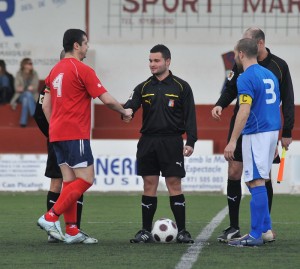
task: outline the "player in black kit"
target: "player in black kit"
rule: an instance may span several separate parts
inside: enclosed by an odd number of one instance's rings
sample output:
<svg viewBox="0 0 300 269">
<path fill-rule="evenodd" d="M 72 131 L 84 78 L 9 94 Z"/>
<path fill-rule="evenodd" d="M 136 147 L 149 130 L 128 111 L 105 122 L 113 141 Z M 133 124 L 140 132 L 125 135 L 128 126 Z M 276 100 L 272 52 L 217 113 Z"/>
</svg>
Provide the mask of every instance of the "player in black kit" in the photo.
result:
<svg viewBox="0 0 300 269">
<path fill-rule="evenodd" d="M 170 205 L 178 227 L 177 243 L 193 243 L 190 233 L 185 228 L 185 198 L 182 192 L 181 185 L 181 180 L 185 175 L 184 160 L 184 156 L 189 157 L 193 152 L 194 145 L 197 139 L 197 131 L 194 98 L 192 91 L 188 83 L 172 74 L 169 70 L 169 66 L 171 61 L 171 54 L 168 48 L 163 45 L 156 45 L 150 51 L 149 66 L 153 76 L 137 86 L 134 91 L 132 96 L 123 107 L 130 108 L 135 112 L 142 106 L 143 110 L 143 123 L 140 131 L 142 135 L 138 143 L 137 156 L 137 174 L 143 177 L 144 185 L 144 190 L 142 198 L 142 228 L 130 242 L 133 243 L 145 243 L 154 242 L 151 233 L 153 219 L 157 206 L 157 190 L 160 172 L 164 178 L 170 195 Z M 184 146 L 182 136 L 185 132 L 187 135 L 187 141 Z"/>
<path fill-rule="evenodd" d="M 265 47 L 265 37 L 264 33 L 260 28 L 253 27 L 246 30 L 242 38 L 251 38 L 257 40 L 258 50 L 258 63 L 273 72 L 278 79 L 280 90 L 280 95 L 282 103 L 282 110 L 284 122 L 282 132 L 281 144 L 287 151 L 292 141 L 292 131 L 294 124 L 294 97 L 293 86 L 288 66 L 286 62 L 280 58 L 272 54 L 269 49 Z M 241 179 L 243 167 L 242 158 L 242 136 L 240 136 L 237 143 L 236 149 L 234 153 L 235 160 L 228 162 L 227 198 L 229 210 L 230 226 L 223 231 L 221 235 L 217 239 L 221 242 L 226 242 L 229 240 L 240 237 L 239 216 L 239 209 L 241 198 Z M 241 71 L 237 67 L 235 64 L 230 74 L 220 97 L 212 111 L 212 115 L 215 119 L 220 120 L 222 110 L 228 106 L 237 96 L 237 90 L 236 81 Z M 268 198 L 269 211 L 271 212 L 273 193 L 271 178 L 266 183 Z M 237 102 L 231 120 L 228 138 L 229 142 L 237 113 L 239 107 Z M 265 242 L 271 242 L 275 240 L 275 234 L 270 230 L 263 234 L 263 238 Z M 274 159 L 275 164 L 279 162 L 279 156 Z"/>
</svg>

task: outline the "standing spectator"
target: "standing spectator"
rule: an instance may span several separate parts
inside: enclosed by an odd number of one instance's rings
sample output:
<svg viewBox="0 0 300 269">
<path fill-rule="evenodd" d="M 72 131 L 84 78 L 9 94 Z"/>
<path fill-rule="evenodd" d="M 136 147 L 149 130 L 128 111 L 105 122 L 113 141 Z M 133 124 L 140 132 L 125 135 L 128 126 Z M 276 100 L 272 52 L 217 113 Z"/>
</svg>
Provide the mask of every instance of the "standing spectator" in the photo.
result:
<svg viewBox="0 0 300 269">
<path fill-rule="evenodd" d="M 28 115 L 33 116 L 35 111 L 36 102 L 38 97 L 38 92 L 39 80 L 37 72 L 33 68 L 33 64 L 31 58 L 24 58 L 21 62 L 20 69 L 17 73 L 15 79 L 15 93 L 11 101 L 11 105 L 14 110 L 17 106 L 17 102 L 21 103 L 22 107 L 21 113 L 20 122 L 19 121 L 21 127 L 26 127 L 28 122 Z"/>
<path fill-rule="evenodd" d="M 38 225 L 50 235 L 55 238 L 69 244 L 80 243 L 85 243 L 87 235 L 81 232 L 76 224 L 77 218 L 77 201 L 92 185 L 94 181 L 94 161 L 90 145 L 91 115 L 91 100 L 98 97 L 101 101 L 111 109 L 130 119 L 132 114 L 132 109 L 125 109 L 109 94 L 100 81 L 93 69 L 81 62 L 86 56 L 88 48 L 88 41 L 86 33 L 79 29 L 69 29 L 64 34 L 63 41 L 63 45 L 65 52 L 65 58 L 55 65 L 46 79 L 46 88 L 45 95 L 42 107 L 45 115 L 49 123 L 49 139 L 52 144 L 62 173 L 63 183 L 63 188 L 59 197 L 53 207 L 45 214 L 38 219 Z M 59 215 L 64 214 L 66 234 L 64 236 L 59 226 Z"/>
<path fill-rule="evenodd" d="M 269 175 L 276 150 L 279 131 L 281 127 L 280 106 L 280 95 L 278 79 L 272 72 L 258 64 L 257 59 L 258 46 L 256 40 L 249 38 L 244 38 L 239 41 L 235 48 L 235 59 L 237 66 L 245 71 L 238 77 L 237 82 L 239 109 L 236 118 L 230 140 L 224 151 L 224 156 L 226 160 L 234 160 L 234 154 L 239 137 L 243 133 L 242 146 L 242 150 L 244 173 L 244 180 L 248 187 L 252 197 L 250 203 L 251 229 L 250 233 L 240 238 L 234 239 L 227 243 L 232 246 L 259 246 L 265 244 L 261 234 L 273 229 L 268 205 L 268 199 L 265 181 L 269 179 Z"/>
<path fill-rule="evenodd" d="M 132 243 L 147 243 L 154 242 L 151 233 L 153 219 L 157 206 L 157 190 L 159 181 L 160 171 L 165 180 L 170 196 L 170 206 L 176 221 L 178 228 L 177 243 L 193 243 L 190 233 L 186 229 L 185 212 L 185 197 L 182 192 L 181 183 L 181 178 L 185 177 L 184 156 L 190 157 L 193 152 L 194 146 L 197 139 L 197 132 L 195 107 L 192 89 L 187 82 L 173 75 L 169 68 L 171 60 L 171 54 L 169 49 L 163 45 L 156 45 L 150 51 L 149 66 L 153 76 L 140 84 L 135 88 L 132 96 L 123 107 L 130 108 L 135 112 L 142 106 L 143 110 L 143 122 L 141 130 L 142 135 L 138 143 L 137 156 L 137 174 L 143 177 L 144 185 L 144 190 L 142 198 L 142 229 L 138 231 L 134 238 L 129 241 Z M 187 141 L 184 146 L 182 136 L 185 132 L 187 135 Z"/>
<path fill-rule="evenodd" d="M 9 103 L 14 93 L 14 78 L 11 74 L 7 72 L 6 68 L 6 64 L 4 60 L 0 59 L 0 104 L 4 104 Z"/>
</svg>

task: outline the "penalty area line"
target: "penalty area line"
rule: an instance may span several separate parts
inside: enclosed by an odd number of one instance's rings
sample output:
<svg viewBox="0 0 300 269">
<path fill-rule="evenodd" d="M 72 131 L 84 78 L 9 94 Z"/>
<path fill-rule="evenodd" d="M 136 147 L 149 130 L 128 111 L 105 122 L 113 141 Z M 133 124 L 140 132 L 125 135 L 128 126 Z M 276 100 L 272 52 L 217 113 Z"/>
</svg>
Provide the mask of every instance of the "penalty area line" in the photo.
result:
<svg viewBox="0 0 300 269">
<path fill-rule="evenodd" d="M 219 212 L 211 221 L 201 232 L 195 239 L 195 243 L 188 248 L 186 252 L 181 258 L 179 262 L 175 267 L 175 269 L 191 269 L 194 263 L 196 262 L 201 251 L 206 244 L 206 242 L 210 237 L 214 231 L 217 226 L 223 221 L 228 212 L 228 208 L 227 206 Z"/>
</svg>

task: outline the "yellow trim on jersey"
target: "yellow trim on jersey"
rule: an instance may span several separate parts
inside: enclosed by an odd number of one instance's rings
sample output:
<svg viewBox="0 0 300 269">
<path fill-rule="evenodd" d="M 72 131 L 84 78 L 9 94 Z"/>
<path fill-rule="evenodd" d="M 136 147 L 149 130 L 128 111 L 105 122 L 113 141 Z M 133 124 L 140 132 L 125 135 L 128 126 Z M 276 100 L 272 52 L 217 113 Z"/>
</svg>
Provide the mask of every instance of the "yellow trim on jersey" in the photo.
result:
<svg viewBox="0 0 300 269">
<path fill-rule="evenodd" d="M 166 94 L 164 95 L 170 97 L 174 97 L 178 98 L 179 96 L 178 95 L 170 94 Z"/>
<path fill-rule="evenodd" d="M 145 86 L 152 80 L 150 78 L 149 80 L 145 82 L 142 88 L 141 93 L 142 94 Z"/>
<path fill-rule="evenodd" d="M 141 96 L 143 97 L 143 98 L 151 96 L 154 96 L 156 94 L 146 94 Z"/>
<path fill-rule="evenodd" d="M 283 79 L 283 76 L 282 71 L 279 65 L 276 61 L 272 59 L 271 61 L 275 63 L 279 70 L 280 74 L 280 83 L 279 81 L 280 85 Z"/>
<path fill-rule="evenodd" d="M 183 90 L 183 85 L 178 81 L 174 78 L 173 79 L 174 81 L 180 85 L 182 92 Z"/>
<path fill-rule="evenodd" d="M 247 104 L 251 105 L 252 103 L 252 97 L 249 95 L 245 94 L 241 94 L 239 97 L 239 104 Z"/>
</svg>

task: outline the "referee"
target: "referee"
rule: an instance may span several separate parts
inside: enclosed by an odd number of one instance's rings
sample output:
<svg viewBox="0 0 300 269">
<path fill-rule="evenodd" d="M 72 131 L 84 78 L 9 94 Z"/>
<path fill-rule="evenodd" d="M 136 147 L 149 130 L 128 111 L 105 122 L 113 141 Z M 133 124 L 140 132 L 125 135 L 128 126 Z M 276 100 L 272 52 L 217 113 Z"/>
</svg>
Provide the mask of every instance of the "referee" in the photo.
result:
<svg viewBox="0 0 300 269">
<path fill-rule="evenodd" d="M 165 46 L 160 44 L 155 46 L 150 50 L 149 65 L 152 76 L 137 86 L 134 90 L 133 94 L 123 107 L 127 108 L 131 108 L 134 113 L 142 106 L 143 110 L 143 120 L 142 127 L 140 131 L 142 135 L 137 146 L 137 171 L 138 175 L 142 176 L 144 183 L 144 190 L 141 203 L 142 209 L 142 229 L 138 231 L 134 238 L 129 241 L 132 243 L 147 243 L 154 242 L 151 233 L 153 219 L 157 206 L 157 190 L 160 174 L 164 177 L 170 196 L 170 206 L 175 218 L 178 228 L 177 243 L 193 243 L 190 233 L 186 230 L 185 223 L 185 198 L 182 192 L 181 183 L 181 178 L 185 177 L 184 156 L 189 157 L 193 153 L 194 145 L 197 140 L 197 132 L 195 106 L 192 90 L 188 83 L 181 79 L 173 75 L 169 68 L 171 60 L 171 55 L 170 50 Z M 184 146 L 182 136 L 185 132 L 187 136 L 187 141 Z"/>
</svg>

